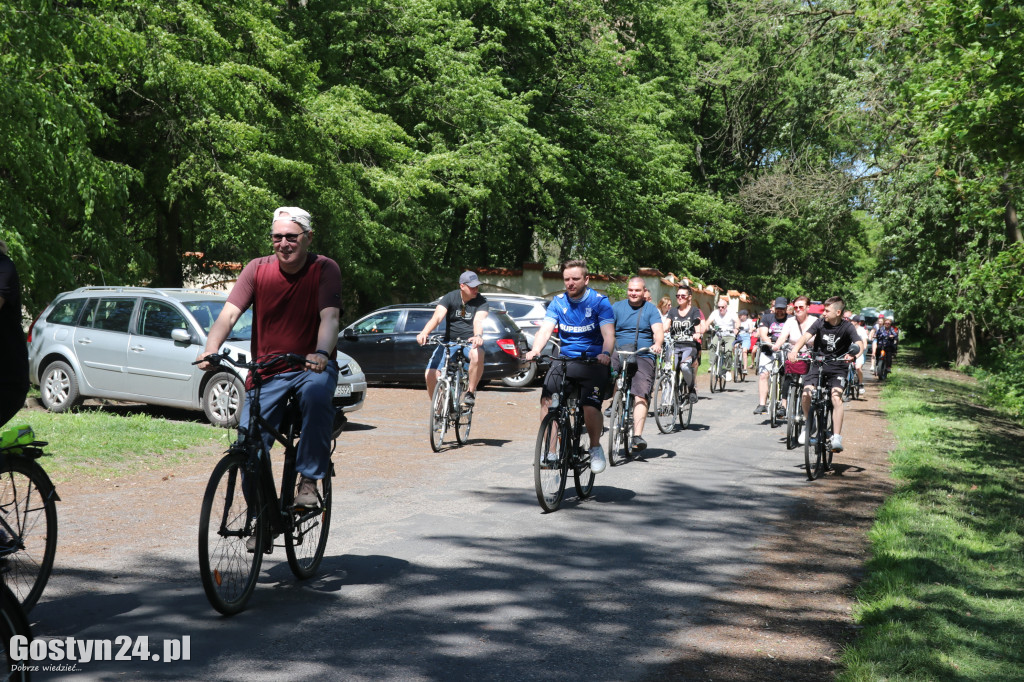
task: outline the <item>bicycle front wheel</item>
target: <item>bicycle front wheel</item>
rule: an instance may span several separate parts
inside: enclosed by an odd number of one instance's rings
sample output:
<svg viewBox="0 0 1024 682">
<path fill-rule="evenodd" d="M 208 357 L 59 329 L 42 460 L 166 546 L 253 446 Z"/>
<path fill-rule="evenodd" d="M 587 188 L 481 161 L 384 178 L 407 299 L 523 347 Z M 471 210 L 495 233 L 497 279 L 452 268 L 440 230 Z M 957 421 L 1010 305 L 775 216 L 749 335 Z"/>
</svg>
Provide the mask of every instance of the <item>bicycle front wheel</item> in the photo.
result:
<svg viewBox="0 0 1024 682">
<path fill-rule="evenodd" d="M 677 388 L 676 407 L 677 411 L 677 420 L 683 430 L 687 429 L 690 425 L 692 419 L 693 403 L 690 399 L 689 389 L 685 385 L 679 384 Z"/>
<path fill-rule="evenodd" d="M 672 432 L 676 425 L 678 410 L 677 400 L 673 386 L 672 376 L 664 372 L 658 380 L 652 400 L 655 413 L 655 420 L 660 432 L 666 434 Z"/>
<path fill-rule="evenodd" d="M 33 460 L 17 456 L 7 456 L 0 461 L 0 515 L 6 525 L 0 532 L 0 565 L 4 571 L 3 579 L 16 597 L 26 613 L 36 604 L 47 583 L 53 567 L 57 538 L 57 518 L 54 489 L 42 468 Z"/>
<path fill-rule="evenodd" d="M 448 386 L 444 380 L 440 380 L 436 386 L 432 400 L 429 423 L 430 433 L 430 445 L 434 452 L 440 451 L 448 424 Z"/>
<path fill-rule="evenodd" d="M 795 382 L 789 386 L 787 393 L 787 411 L 786 418 L 787 426 L 786 443 L 787 449 L 793 449 L 797 447 L 798 443 L 799 425 L 797 422 L 797 415 L 801 412 L 800 397 L 800 386 Z"/>
<path fill-rule="evenodd" d="M 807 419 L 804 448 L 805 460 L 805 468 L 808 479 L 812 481 L 819 477 L 823 469 L 824 437 L 819 411 L 816 407 L 812 406 Z"/>
<path fill-rule="evenodd" d="M 778 378 L 779 374 L 770 374 L 769 378 L 770 384 L 770 390 L 769 394 L 768 407 L 770 423 L 771 428 L 775 428 L 779 425 L 778 410 L 780 403 L 780 394 Z"/>
<path fill-rule="evenodd" d="M 535 449 L 534 471 L 535 475 L 535 490 L 539 504 L 546 512 L 553 512 L 559 508 L 564 495 L 568 465 L 568 451 L 569 447 L 567 434 L 558 419 L 558 411 L 552 411 L 543 418 L 539 432 Z M 549 458 L 548 453 L 554 455 Z"/>
<path fill-rule="evenodd" d="M 618 455 L 621 446 L 626 435 L 623 418 L 625 409 L 622 391 L 616 390 L 612 400 L 611 415 L 608 430 L 607 452 L 608 462 L 610 466 L 615 466 L 621 459 Z"/>
<path fill-rule="evenodd" d="M 316 508 L 292 508 L 291 515 L 293 526 L 285 535 L 285 546 L 287 559 L 292 572 L 300 579 L 306 579 L 314 575 L 324 556 L 330 528 L 332 501 L 332 478 L 334 471 L 332 463 L 328 473 L 317 482 L 317 495 L 320 505 Z M 293 499 L 297 492 L 299 476 L 292 470 L 290 486 L 293 492 Z"/>
<path fill-rule="evenodd" d="M 24 637 L 27 642 L 32 642 L 31 628 L 26 615 L 26 611 L 21 605 L 17 597 L 7 586 L 0 582 L 0 653 L 7 667 L 3 680 L 27 680 L 31 677 L 25 660 L 15 659 L 10 648 L 12 638 L 16 636 Z"/>
<path fill-rule="evenodd" d="M 455 424 L 455 431 L 456 439 L 459 444 L 464 444 L 468 443 L 474 407 L 459 406 Z"/>
<path fill-rule="evenodd" d="M 591 469 L 590 463 L 589 448 L 584 448 L 574 444 L 578 441 L 573 437 L 573 444 L 572 463 L 574 474 L 574 482 L 578 498 L 581 500 L 588 498 L 592 492 L 595 479 L 595 475 Z"/>
<path fill-rule="evenodd" d="M 217 465 L 211 475 L 203 500 L 199 524 L 199 563 L 202 583 L 208 599 L 215 609 L 225 615 L 233 615 L 243 610 L 257 583 L 267 537 L 264 500 L 255 473 L 242 478 L 247 456 L 242 453 L 228 453 Z M 255 551 L 249 551 L 246 546 L 251 545 Z"/>
</svg>

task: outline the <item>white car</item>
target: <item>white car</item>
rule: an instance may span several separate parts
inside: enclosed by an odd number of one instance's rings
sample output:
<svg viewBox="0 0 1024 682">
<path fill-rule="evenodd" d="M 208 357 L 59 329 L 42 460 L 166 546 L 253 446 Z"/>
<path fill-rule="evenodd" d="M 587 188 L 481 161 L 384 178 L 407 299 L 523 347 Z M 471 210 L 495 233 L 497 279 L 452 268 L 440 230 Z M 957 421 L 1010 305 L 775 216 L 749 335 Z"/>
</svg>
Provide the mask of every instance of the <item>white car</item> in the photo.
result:
<svg viewBox="0 0 1024 682">
<path fill-rule="evenodd" d="M 52 412 L 66 412 L 88 397 L 164 405 L 204 411 L 212 424 L 228 428 L 236 427 L 245 397 L 242 381 L 228 370 L 205 372 L 192 364 L 206 342 L 206 335 L 228 298 L 225 292 L 197 289 L 125 287 L 84 287 L 60 294 L 31 325 L 28 336 L 30 380 L 39 387 L 43 405 Z M 366 379 L 358 363 L 346 354 L 338 352 L 339 377 L 333 403 L 337 410 L 336 435 L 344 421 L 344 413 L 361 409 L 366 393 Z M 250 309 L 241 317 L 222 347 L 252 357 L 250 345 L 252 317 Z"/>
</svg>

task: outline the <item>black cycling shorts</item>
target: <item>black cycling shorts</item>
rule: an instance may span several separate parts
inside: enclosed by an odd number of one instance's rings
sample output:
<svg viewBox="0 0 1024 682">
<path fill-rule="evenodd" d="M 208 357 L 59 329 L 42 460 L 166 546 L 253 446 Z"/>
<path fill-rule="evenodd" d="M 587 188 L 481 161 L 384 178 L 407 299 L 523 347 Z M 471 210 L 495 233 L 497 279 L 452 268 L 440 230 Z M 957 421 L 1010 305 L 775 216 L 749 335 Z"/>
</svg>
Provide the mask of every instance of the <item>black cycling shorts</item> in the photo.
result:
<svg viewBox="0 0 1024 682">
<path fill-rule="evenodd" d="M 838 370 L 833 367 L 826 366 L 823 368 L 812 364 L 811 368 L 805 376 L 803 384 L 805 388 L 817 386 L 819 373 L 823 373 L 824 379 L 823 384 L 831 388 L 844 389 L 847 375 L 847 369 Z"/>
<path fill-rule="evenodd" d="M 567 369 L 569 378 L 578 379 L 583 389 L 583 404 L 592 406 L 599 409 L 602 403 L 601 395 L 609 380 L 609 371 L 607 366 L 597 363 L 568 362 L 565 366 L 560 362 L 553 361 L 544 381 L 541 398 L 548 398 L 559 391 L 562 381 L 563 367 Z"/>
</svg>

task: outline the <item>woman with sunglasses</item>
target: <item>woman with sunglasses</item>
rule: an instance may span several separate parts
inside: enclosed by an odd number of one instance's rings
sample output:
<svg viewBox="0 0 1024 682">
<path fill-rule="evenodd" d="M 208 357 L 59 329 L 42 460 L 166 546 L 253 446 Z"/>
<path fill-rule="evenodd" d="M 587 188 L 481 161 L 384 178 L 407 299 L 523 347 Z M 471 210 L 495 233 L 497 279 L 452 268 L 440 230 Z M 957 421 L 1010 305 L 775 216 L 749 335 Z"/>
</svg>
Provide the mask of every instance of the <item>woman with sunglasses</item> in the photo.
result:
<svg viewBox="0 0 1024 682">
<path fill-rule="evenodd" d="M 689 389 L 689 399 L 692 404 L 698 401 L 694 383 L 694 375 L 700 361 L 700 349 L 698 341 L 705 329 L 704 314 L 692 304 L 692 291 L 689 286 L 681 285 L 676 291 L 677 308 L 669 310 L 667 314 L 674 343 L 677 365 L 685 383 Z"/>
</svg>

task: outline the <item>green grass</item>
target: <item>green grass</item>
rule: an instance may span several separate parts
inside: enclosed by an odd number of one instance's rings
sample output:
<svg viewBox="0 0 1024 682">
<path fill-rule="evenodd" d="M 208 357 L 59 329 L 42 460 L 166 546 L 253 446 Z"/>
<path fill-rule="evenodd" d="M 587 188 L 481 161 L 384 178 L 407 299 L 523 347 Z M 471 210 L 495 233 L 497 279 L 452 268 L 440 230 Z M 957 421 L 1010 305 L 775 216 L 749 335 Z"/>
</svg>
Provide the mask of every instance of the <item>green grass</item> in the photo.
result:
<svg viewBox="0 0 1024 682">
<path fill-rule="evenodd" d="M 857 620 L 864 628 L 857 642 L 843 654 L 844 671 L 836 678 L 842 682 L 888 680 L 1024 680 L 1024 472 L 1022 468 L 1024 429 L 983 406 L 979 385 L 966 377 L 898 366 L 883 392 L 884 409 L 899 446 L 890 456 L 897 488 L 880 510 L 870 536 L 873 555 L 867 566 L 867 577 L 858 592 Z"/>
<path fill-rule="evenodd" d="M 234 432 L 202 423 L 157 418 L 141 412 L 121 414 L 100 410 L 84 410 L 62 414 L 24 410 L 20 411 L 7 426 L 26 423 L 32 426 L 38 439 L 49 443 L 45 449 L 49 455 L 40 461 L 55 483 L 70 480 L 84 475 L 106 478 L 133 473 L 143 470 L 171 467 L 227 445 Z"/>
</svg>

